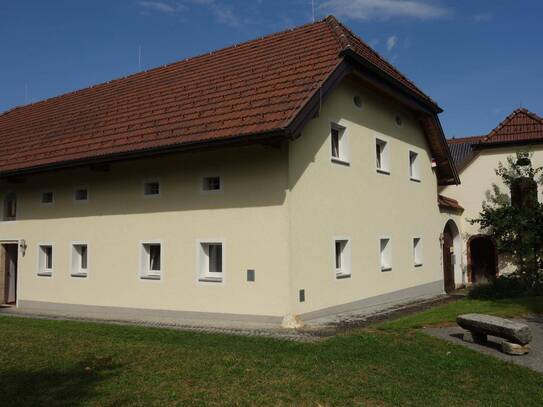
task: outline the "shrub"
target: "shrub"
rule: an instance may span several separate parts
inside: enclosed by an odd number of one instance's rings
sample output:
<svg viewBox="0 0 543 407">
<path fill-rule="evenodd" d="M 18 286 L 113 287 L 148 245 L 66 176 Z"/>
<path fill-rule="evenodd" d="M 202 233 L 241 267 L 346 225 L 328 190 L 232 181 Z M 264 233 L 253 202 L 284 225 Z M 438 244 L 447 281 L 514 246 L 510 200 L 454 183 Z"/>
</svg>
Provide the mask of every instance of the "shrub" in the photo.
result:
<svg viewBox="0 0 543 407">
<path fill-rule="evenodd" d="M 488 283 L 473 286 L 469 292 L 468 297 L 475 299 L 493 299 L 512 298 L 528 296 L 543 296 L 543 271 L 537 273 L 538 277 L 534 281 L 521 278 L 516 274 L 505 275 L 499 276 Z"/>
</svg>

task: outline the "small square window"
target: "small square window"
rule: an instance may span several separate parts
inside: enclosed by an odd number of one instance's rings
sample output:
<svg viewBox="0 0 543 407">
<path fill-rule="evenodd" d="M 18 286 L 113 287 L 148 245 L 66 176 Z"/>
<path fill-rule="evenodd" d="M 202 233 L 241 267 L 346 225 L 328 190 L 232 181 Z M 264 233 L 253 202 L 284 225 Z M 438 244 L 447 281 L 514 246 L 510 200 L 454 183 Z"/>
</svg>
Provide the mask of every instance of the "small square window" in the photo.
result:
<svg viewBox="0 0 543 407">
<path fill-rule="evenodd" d="M 141 273 L 141 279 L 160 280 L 162 274 L 161 247 L 161 243 L 143 243 L 142 246 Z"/>
<path fill-rule="evenodd" d="M 80 202 L 89 200 L 88 199 L 88 192 L 87 188 L 78 188 L 80 189 L 76 189 L 74 193 L 74 200 Z"/>
<path fill-rule="evenodd" d="M 383 272 L 392 270 L 391 244 L 390 239 L 388 238 L 381 238 L 380 241 L 380 268 Z"/>
<path fill-rule="evenodd" d="M 332 124 L 331 127 L 330 139 L 331 141 L 331 157 L 332 161 L 337 162 L 344 163 L 348 163 L 347 146 L 347 141 L 345 133 L 345 128 L 336 124 Z"/>
<path fill-rule="evenodd" d="M 223 244 L 220 242 L 201 242 L 199 246 L 199 264 L 198 277 L 200 281 L 219 282 L 223 282 Z"/>
<path fill-rule="evenodd" d="M 41 203 L 44 204 L 52 204 L 54 201 L 54 196 L 53 192 L 49 191 L 45 192 L 42 192 L 41 199 Z"/>
<path fill-rule="evenodd" d="M 147 196 L 159 196 L 160 194 L 160 186 L 159 182 L 154 181 L 152 182 L 145 182 L 144 185 L 144 195 Z"/>
<path fill-rule="evenodd" d="M 53 271 L 53 249 L 52 245 L 40 245 L 38 251 L 38 275 L 43 276 L 51 276 Z"/>
<path fill-rule="evenodd" d="M 74 277 L 86 277 L 88 272 L 88 248 L 87 244 L 74 244 L 72 247 L 72 266 L 71 275 Z"/>
<path fill-rule="evenodd" d="M 205 191 L 220 191 L 222 190 L 222 186 L 221 179 L 219 176 L 212 176 L 208 177 L 203 177 L 202 180 L 202 190 Z"/>
<path fill-rule="evenodd" d="M 423 265 L 422 250 L 422 245 L 421 238 L 414 238 L 413 241 L 413 251 L 414 265 L 415 267 L 419 267 Z"/>
<path fill-rule="evenodd" d="M 416 181 L 420 181 L 418 153 L 417 153 L 413 151 L 409 151 L 409 175 L 411 180 Z"/>
<path fill-rule="evenodd" d="M 382 173 L 389 174 L 389 160 L 388 143 L 385 141 L 380 139 L 376 139 L 375 149 L 376 153 L 376 168 L 378 172 Z"/>
<path fill-rule="evenodd" d="M 340 278 L 350 276 L 351 272 L 350 265 L 350 247 L 348 239 L 336 239 L 334 242 L 334 256 L 335 270 L 336 278 Z"/>
</svg>

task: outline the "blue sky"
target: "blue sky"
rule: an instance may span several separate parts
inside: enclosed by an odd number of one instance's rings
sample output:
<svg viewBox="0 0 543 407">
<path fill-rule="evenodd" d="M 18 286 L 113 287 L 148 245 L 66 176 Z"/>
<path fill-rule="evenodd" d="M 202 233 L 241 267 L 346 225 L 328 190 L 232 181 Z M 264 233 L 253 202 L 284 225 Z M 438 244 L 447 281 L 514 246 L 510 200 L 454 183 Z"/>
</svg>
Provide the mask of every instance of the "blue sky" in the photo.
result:
<svg viewBox="0 0 543 407">
<path fill-rule="evenodd" d="M 16 0 L 0 0 L 0 111 L 130 74 L 139 71 L 139 50 L 141 46 L 141 69 L 147 69 L 312 21 L 312 0 Z M 543 116 L 543 53 L 541 41 L 543 37 L 543 2 L 538 0 L 313 0 L 316 19 L 333 13 L 438 102 L 445 111 L 440 117 L 447 136 L 485 134 L 515 108 L 522 106 Z"/>
</svg>

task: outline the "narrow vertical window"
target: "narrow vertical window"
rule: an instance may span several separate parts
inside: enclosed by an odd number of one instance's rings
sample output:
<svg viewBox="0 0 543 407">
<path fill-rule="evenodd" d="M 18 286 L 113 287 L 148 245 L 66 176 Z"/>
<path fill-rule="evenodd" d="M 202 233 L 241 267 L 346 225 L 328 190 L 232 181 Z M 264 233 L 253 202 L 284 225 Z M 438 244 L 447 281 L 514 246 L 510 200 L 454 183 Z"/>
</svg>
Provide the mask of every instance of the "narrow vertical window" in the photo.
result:
<svg viewBox="0 0 543 407">
<path fill-rule="evenodd" d="M 376 161 L 376 168 L 379 173 L 389 174 L 389 162 L 388 143 L 385 141 L 380 139 L 376 139 L 375 147 Z"/>
<path fill-rule="evenodd" d="M 88 269 L 88 248 L 87 244 L 79 244 L 73 244 L 72 249 L 72 268 L 71 273 L 72 277 L 87 277 Z"/>
<path fill-rule="evenodd" d="M 413 241 L 413 249 L 414 267 L 418 267 L 422 266 L 423 262 L 422 253 L 422 247 L 421 238 L 414 238 Z"/>
<path fill-rule="evenodd" d="M 40 245 L 38 248 L 38 276 L 52 276 L 53 268 L 53 249 L 52 245 Z"/>
<path fill-rule="evenodd" d="M 151 182 L 145 182 L 144 185 L 144 195 L 147 196 L 159 196 L 160 194 L 160 186 L 159 182 L 155 181 Z"/>
<path fill-rule="evenodd" d="M 380 241 L 380 268 L 383 272 L 392 270 L 391 247 L 390 238 L 381 238 Z"/>
<path fill-rule="evenodd" d="M 344 164 L 348 164 L 347 139 L 346 133 L 346 129 L 339 125 L 332 123 L 330 131 L 331 153 L 331 157 L 332 161 Z"/>
<path fill-rule="evenodd" d="M 199 261 L 198 278 L 200 281 L 217 282 L 222 282 L 224 274 L 223 271 L 223 244 L 220 242 L 201 242 L 199 245 Z"/>
<path fill-rule="evenodd" d="M 350 261 L 350 247 L 348 239 L 336 239 L 334 242 L 334 256 L 335 270 L 336 278 L 341 278 L 345 277 L 350 276 L 351 272 Z"/>
<path fill-rule="evenodd" d="M 409 175 L 411 180 L 416 181 L 420 181 L 419 167 L 418 164 L 418 156 L 417 152 L 409 151 Z"/>
<path fill-rule="evenodd" d="M 162 276 L 163 269 L 162 268 L 162 252 L 160 243 L 143 243 L 141 247 L 142 252 L 141 255 L 141 267 L 140 278 L 147 280 L 160 280 Z"/>
<path fill-rule="evenodd" d="M 3 216 L 3 220 L 6 221 L 12 221 L 16 220 L 17 216 L 17 198 L 15 193 L 7 193 L 4 199 Z"/>
<path fill-rule="evenodd" d="M 79 188 L 74 191 L 74 200 L 77 202 L 84 202 L 88 201 L 88 189 L 86 188 Z"/>
</svg>

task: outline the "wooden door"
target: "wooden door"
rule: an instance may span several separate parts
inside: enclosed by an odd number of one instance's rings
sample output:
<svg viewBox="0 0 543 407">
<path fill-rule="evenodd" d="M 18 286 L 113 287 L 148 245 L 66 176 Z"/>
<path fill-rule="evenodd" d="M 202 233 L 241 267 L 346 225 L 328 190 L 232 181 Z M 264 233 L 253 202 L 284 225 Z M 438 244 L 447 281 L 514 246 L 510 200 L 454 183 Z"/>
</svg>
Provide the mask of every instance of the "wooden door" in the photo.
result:
<svg viewBox="0 0 543 407">
<path fill-rule="evenodd" d="M 16 302 L 17 278 L 17 244 L 5 244 L 5 263 L 6 281 L 6 285 L 5 296 L 7 304 L 12 304 Z"/>
<path fill-rule="evenodd" d="M 445 228 L 443 235 L 443 257 L 444 279 L 445 292 L 449 293 L 455 289 L 454 273 L 453 254 L 453 238 L 451 232 L 447 224 Z"/>
</svg>

